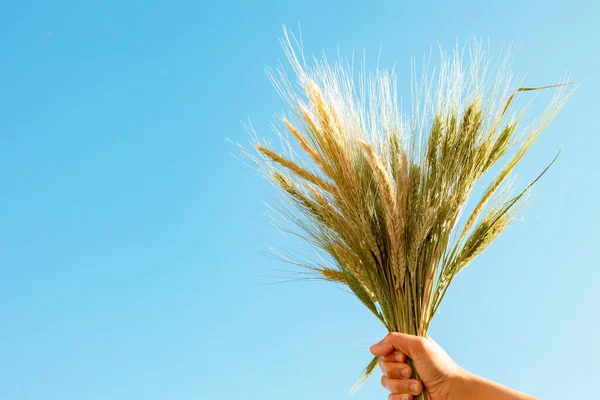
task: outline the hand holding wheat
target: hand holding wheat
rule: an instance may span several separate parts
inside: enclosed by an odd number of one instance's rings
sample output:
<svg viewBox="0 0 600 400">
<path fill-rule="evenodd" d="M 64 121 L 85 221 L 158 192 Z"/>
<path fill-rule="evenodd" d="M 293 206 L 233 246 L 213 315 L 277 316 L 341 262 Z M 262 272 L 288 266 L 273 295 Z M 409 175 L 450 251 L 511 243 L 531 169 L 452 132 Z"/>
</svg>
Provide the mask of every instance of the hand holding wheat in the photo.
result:
<svg viewBox="0 0 600 400">
<path fill-rule="evenodd" d="M 509 388 L 476 376 L 459 367 L 447 354 L 443 349 L 430 339 L 398 333 L 390 333 L 386 338 L 371 347 L 371 352 L 375 355 L 381 357 L 380 365 L 383 372 L 382 385 L 391 392 L 388 400 L 412 400 L 414 396 L 421 394 L 425 385 L 430 400 L 536 400 L 531 396 L 517 392 Z M 412 375 L 412 367 L 406 363 L 410 357 L 422 380 L 409 379 Z"/>
<path fill-rule="evenodd" d="M 382 385 L 398 398 L 391 400 L 411 400 L 407 395 L 419 395 L 426 386 L 430 400 L 445 400 L 449 399 L 454 384 L 464 373 L 439 346 L 430 340 L 414 336 L 397 333 L 389 335 L 380 342 L 371 347 L 371 352 L 376 356 L 382 357 L 380 365 L 383 372 Z M 407 379 L 413 376 L 412 366 L 407 363 L 409 358 L 416 369 L 421 380 Z"/>
</svg>

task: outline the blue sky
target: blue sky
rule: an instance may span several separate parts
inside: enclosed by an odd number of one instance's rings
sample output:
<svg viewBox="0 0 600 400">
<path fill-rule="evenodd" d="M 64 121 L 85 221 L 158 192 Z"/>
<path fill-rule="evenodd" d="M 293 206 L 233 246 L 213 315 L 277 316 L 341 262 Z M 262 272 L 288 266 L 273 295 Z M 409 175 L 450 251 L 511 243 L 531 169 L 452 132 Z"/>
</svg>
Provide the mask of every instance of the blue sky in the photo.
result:
<svg viewBox="0 0 600 400">
<path fill-rule="evenodd" d="M 0 16 L 0 247 L 0 398 L 10 400 L 253 399 L 343 399 L 369 356 L 367 348 L 385 333 L 379 323 L 349 294 L 320 282 L 259 286 L 274 269 L 290 268 L 262 255 L 266 243 L 285 247 L 288 242 L 269 226 L 262 201 L 273 199 L 266 182 L 228 153 L 236 150 L 225 140 L 249 141 L 241 123 L 249 116 L 260 133 L 269 135 L 268 120 L 284 106 L 262 72 L 283 56 L 278 43 L 282 23 L 293 27 L 300 19 L 306 51 L 350 54 L 352 49 L 366 49 L 368 60 L 375 60 L 382 45 L 381 66 L 397 64 L 401 93 L 407 89 L 410 57 L 424 55 L 439 42 L 447 47 L 472 35 L 489 38 L 493 50 L 510 41 L 521 45 L 513 69 L 528 74 L 527 84 L 541 85 L 558 80 L 567 70 L 582 86 L 517 170 L 524 180 L 531 179 L 561 149 L 560 159 L 538 185 L 523 222 L 512 228 L 456 280 L 432 327 L 432 335 L 464 368 L 547 399 L 599 397 L 596 360 L 600 357 L 597 289 L 600 273 L 597 255 L 600 219 L 597 205 L 600 139 L 597 130 L 600 5 L 592 1 L 417 2 L 397 1 L 210 2 L 188 1 L 33 1 L 6 3 Z M 355 396 L 356 400 L 384 398 L 385 392 L 374 378 Z"/>
</svg>

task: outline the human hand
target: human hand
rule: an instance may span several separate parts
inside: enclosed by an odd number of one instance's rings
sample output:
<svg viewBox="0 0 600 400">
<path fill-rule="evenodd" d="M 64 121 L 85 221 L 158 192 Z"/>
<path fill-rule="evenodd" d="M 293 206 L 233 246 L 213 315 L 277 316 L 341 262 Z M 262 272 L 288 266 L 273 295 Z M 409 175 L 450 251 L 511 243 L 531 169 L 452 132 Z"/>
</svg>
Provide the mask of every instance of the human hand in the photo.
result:
<svg viewBox="0 0 600 400">
<path fill-rule="evenodd" d="M 419 395 L 423 390 L 423 385 L 427 389 L 430 400 L 447 400 L 451 398 L 452 390 L 455 383 L 468 373 L 457 365 L 444 351 L 441 347 L 431 340 L 420 337 L 398 333 L 390 333 L 380 342 L 372 346 L 371 351 L 374 355 L 381 356 L 380 366 L 383 372 L 382 385 L 391 392 L 389 400 L 412 400 L 414 396 Z M 413 371 L 411 367 L 407 362 L 407 358 L 411 359 L 415 368 L 419 375 L 420 380 L 412 379 Z"/>
<path fill-rule="evenodd" d="M 375 355 L 382 357 L 380 365 L 383 372 L 382 385 L 391 392 L 388 400 L 411 400 L 426 388 L 430 400 L 534 400 L 535 398 L 475 375 L 465 370 L 456 364 L 441 347 L 431 340 L 420 337 L 398 333 L 390 333 L 380 342 L 371 347 L 371 352 Z M 419 376 L 419 380 L 411 379 L 413 372 L 412 367 L 406 362 L 409 357 L 412 361 L 415 369 Z"/>
</svg>

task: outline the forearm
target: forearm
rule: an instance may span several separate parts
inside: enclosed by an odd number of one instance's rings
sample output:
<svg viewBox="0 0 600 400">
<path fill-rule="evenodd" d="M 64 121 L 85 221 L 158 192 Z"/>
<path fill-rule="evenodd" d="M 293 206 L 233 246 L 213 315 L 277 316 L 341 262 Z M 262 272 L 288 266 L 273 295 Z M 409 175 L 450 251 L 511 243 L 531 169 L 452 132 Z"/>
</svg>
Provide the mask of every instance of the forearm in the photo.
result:
<svg viewBox="0 0 600 400">
<path fill-rule="evenodd" d="M 499 384 L 469 373 L 467 373 L 464 377 L 459 380 L 453 388 L 451 397 L 453 400 L 536 400 L 535 397 L 521 393 Z"/>
</svg>

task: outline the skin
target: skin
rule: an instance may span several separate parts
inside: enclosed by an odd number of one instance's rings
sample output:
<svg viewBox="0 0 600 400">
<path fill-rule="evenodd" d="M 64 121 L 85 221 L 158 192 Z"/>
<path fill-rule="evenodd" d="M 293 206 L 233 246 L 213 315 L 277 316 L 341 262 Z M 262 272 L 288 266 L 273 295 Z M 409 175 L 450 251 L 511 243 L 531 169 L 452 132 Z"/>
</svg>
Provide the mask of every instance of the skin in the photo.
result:
<svg viewBox="0 0 600 400">
<path fill-rule="evenodd" d="M 431 340 L 415 336 L 398 333 L 390 333 L 380 342 L 370 348 L 372 354 L 382 357 L 380 364 L 383 374 L 381 383 L 391 393 L 388 400 L 413 400 L 413 396 L 418 396 L 426 387 L 430 400 L 537 400 L 535 398 L 470 373 L 459 366 L 447 355 L 441 347 Z M 410 378 L 413 372 L 411 366 L 407 364 L 408 357 L 412 360 L 420 380 Z"/>
</svg>

